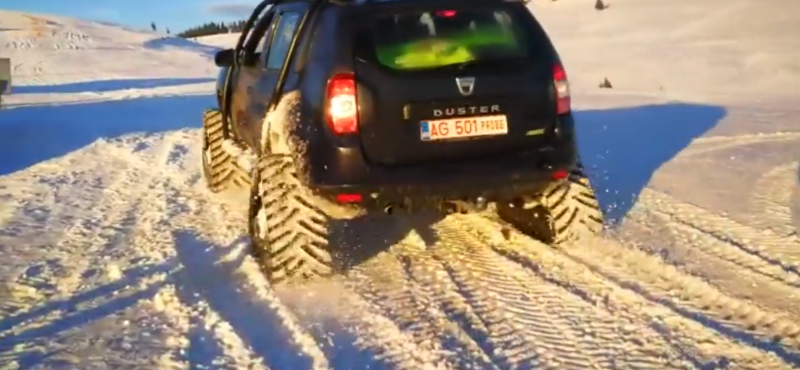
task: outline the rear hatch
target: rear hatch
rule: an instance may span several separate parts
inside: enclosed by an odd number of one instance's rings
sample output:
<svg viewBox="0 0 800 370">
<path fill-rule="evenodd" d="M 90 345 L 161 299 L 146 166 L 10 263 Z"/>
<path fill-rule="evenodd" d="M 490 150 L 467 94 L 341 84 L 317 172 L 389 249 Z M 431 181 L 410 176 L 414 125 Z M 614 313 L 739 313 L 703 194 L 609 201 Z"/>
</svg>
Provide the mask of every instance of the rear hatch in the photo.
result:
<svg viewBox="0 0 800 370">
<path fill-rule="evenodd" d="M 493 2 L 481 5 L 468 5 L 453 5 L 382 5 L 379 9 L 360 16 L 356 41 L 355 70 L 358 85 L 359 127 L 362 146 L 369 162 L 387 165 L 397 165 L 464 160 L 534 149 L 545 146 L 556 118 L 556 101 L 553 86 L 553 63 L 556 58 L 548 37 L 529 12 L 519 3 Z"/>
</svg>

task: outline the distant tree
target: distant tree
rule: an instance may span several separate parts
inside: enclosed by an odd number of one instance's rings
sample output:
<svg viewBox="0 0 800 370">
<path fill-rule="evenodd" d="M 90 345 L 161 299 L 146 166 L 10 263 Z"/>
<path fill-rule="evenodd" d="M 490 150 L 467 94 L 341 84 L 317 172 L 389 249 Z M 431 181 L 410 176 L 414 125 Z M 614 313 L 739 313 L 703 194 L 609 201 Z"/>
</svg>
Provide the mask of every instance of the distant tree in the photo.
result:
<svg viewBox="0 0 800 370">
<path fill-rule="evenodd" d="M 177 34 L 178 37 L 187 38 L 192 38 L 217 34 L 237 32 L 241 32 L 246 21 L 235 21 L 227 24 L 223 22 L 218 23 L 212 22 L 207 23 L 187 29 Z"/>
</svg>

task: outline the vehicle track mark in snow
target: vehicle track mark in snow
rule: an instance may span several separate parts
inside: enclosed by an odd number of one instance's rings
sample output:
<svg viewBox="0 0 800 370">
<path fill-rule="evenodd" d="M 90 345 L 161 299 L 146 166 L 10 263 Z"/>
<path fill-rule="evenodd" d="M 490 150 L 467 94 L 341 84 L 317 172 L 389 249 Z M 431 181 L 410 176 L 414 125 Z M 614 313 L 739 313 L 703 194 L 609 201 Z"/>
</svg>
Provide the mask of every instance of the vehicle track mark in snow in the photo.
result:
<svg viewBox="0 0 800 370">
<path fill-rule="evenodd" d="M 633 248 L 643 250 L 650 254 L 659 256 L 666 262 L 677 266 L 683 271 L 702 278 L 718 288 L 735 297 L 748 300 L 765 309 L 777 317 L 793 316 L 787 320 L 800 321 L 800 288 L 800 278 L 741 250 L 730 244 L 683 224 L 670 222 L 670 218 L 653 211 L 650 216 L 636 215 L 627 219 L 632 223 L 625 225 L 634 230 L 641 228 L 650 229 L 657 227 L 656 223 L 661 222 L 660 231 L 672 236 L 672 244 L 665 241 L 662 245 L 660 240 L 642 243 L 636 240 L 645 240 L 639 237 L 623 243 Z"/>
<path fill-rule="evenodd" d="M 506 307 L 519 307 L 511 312 L 521 319 L 520 323 L 536 341 L 551 351 L 559 362 L 558 368 L 615 368 L 623 364 L 641 369 L 662 369 L 669 358 L 673 360 L 680 357 L 659 334 L 646 326 L 611 312 L 605 312 L 559 285 L 548 281 L 535 272 L 512 260 L 505 258 L 490 241 L 477 235 L 467 224 L 459 221 L 465 217 L 455 216 L 456 223 L 450 226 L 452 233 L 460 234 L 461 239 L 473 241 L 460 245 L 470 246 L 485 245 L 479 249 L 469 247 L 459 253 L 469 256 L 476 271 L 485 276 L 488 287 L 505 287 L 494 292 Z M 512 286 L 520 287 L 513 290 Z"/>
<path fill-rule="evenodd" d="M 440 241 L 432 247 L 433 256 L 440 261 L 460 291 L 488 327 L 497 326 L 491 332 L 498 335 L 496 342 L 510 366 L 540 366 L 544 368 L 567 368 L 582 369 L 592 367 L 610 367 L 614 357 L 623 358 L 626 354 L 622 346 L 624 342 L 609 326 L 592 319 L 591 329 L 583 330 L 576 328 L 582 317 L 592 317 L 595 312 L 582 301 L 571 296 L 559 288 L 537 279 L 499 257 L 482 241 L 465 232 L 455 216 L 447 219 L 435 226 Z M 590 335 L 597 335 L 598 342 L 607 343 L 608 347 L 604 350 L 598 347 Z"/>
<path fill-rule="evenodd" d="M 249 368 L 259 368 L 260 363 L 236 335 L 231 336 L 224 325 L 215 325 L 213 330 L 209 327 L 212 323 L 204 320 L 217 318 L 216 312 L 209 310 L 206 302 L 197 298 L 197 291 L 193 289 L 194 276 L 190 276 L 187 269 L 183 267 L 171 275 L 170 285 L 161 291 L 152 301 L 153 308 L 164 314 L 184 336 L 173 340 L 180 349 L 170 354 L 161 356 L 166 360 L 176 363 L 187 363 L 191 368 L 204 367 L 208 362 L 220 367 L 225 364 L 233 368 L 245 366 Z M 170 133 L 158 138 L 159 155 L 148 166 L 157 170 L 151 172 L 152 180 L 147 186 L 147 191 L 138 194 L 143 197 L 128 245 L 138 246 L 133 252 L 117 246 L 111 246 L 106 254 L 118 260 L 178 260 L 174 246 L 172 221 L 187 209 L 171 184 L 172 179 L 165 174 L 183 173 L 180 160 L 185 152 L 182 142 L 188 139 L 179 133 Z"/>
<path fill-rule="evenodd" d="M 577 245 L 569 245 L 563 249 L 563 253 L 608 278 L 650 299 L 666 305 L 682 315 L 696 320 L 721 333 L 766 351 L 771 351 L 788 362 L 800 362 L 800 327 L 791 321 L 774 316 L 747 302 L 726 296 L 700 279 L 680 273 L 672 266 L 664 264 L 657 257 L 623 247 L 607 239 L 598 239 L 591 246 Z"/>
<path fill-rule="evenodd" d="M 301 369 L 330 370 L 330 364 L 313 337 L 300 326 L 296 317 L 276 296 L 257 265 L 249 256 L 249 246 L 234 248 L 223 246 L 241 244 L 241 233 L 246 221 L 240 214 L 231 214 L 209 197 L 202 185 L 193 188 L 181 190 L 184 196 L 188 196 L 184 211 L 180 216 L 173 219 L 174 244 L 182 264 L 187 270 L 188 282 L 209 306 L 255 354 L 264 359 L 265 365 L 273 369 Z M 172 200 L 180 197 L 178 189 L 174 187 Z"/>
<path fill-rule="evenodd" d="M 411 335 L 400 330 L 396 324 L 386 317 L 376 313 L 374 305 L 362 299 L 345 287 L 344 283 L 335 278 L 327 281 L 320 281 L 305 284 L 301 287 L 288 287 L 277 291 L 278 296 L 292 311 L 309 331 L 313 333 L 319 343 L 326 343 L 322 347 L 333 367 L 337 369 L 369 368 L 373 367 L 411 370 L 420 369 L 448 369 L 439 356 L 416 345 Z"/>
<path fill-rule="evenodd" d="M 1 238 L 9 240 L 9 245 L 26 246 L 26 240 L 37 240 L 37 248 L 23 248 L 10 254 L 25 260 L 47 260 L 49 266 L 59 266 L 51 276 L 41 276 L 44 282 L 29 281 L 29 275 L 25 274 L 19 284 L 36 289 L 44 284 L 48 287 L 44 299 L 73 294 L 81 285 L 85 279 L 94 275 L 114 278 L 115 272 L 110 270 L 90 269 L 90 267 L 106 267 L 104 263 L 91 262 L 103 257 L 97 251 L 98 245 L 116 238 L 119 232 L 116 222 L 120 223 L 136 214 L 133 208 L 127 207 L 127 188 L 144 175 L 138 163 L 126 161 L 113 162 L 100 171 L 93 160 L 91 167 L 86 165 L 87 158 L 107 149 L 109 142 L 101 141 L 81 153 L 37 166 L 35 175 L 42 184 L 53 186 L 47 191 L 39 188 L 39 184 L 35 184 L 31 193 L 43 192 L 48 195 L 29 199 L 11 222 L 4 225 L 4 234 Z M 77 169 L 64 174 L 64 165 Z M 52 171 L 58 171 L 54 177 Z"/>
<path fill-rule="evenodd" d="M 252 350 L 235 331 L 233 327 L 205 300 L 203 295 L 192 285 L 195 277 L 191 275 L 187 269 L 183 268 L 175 273 L 174 280 L 170 297 L 165 297 L 166 291 L 162 290 L 162 295 L 153 300 L 155 308 L 179 322 L 184 331 L 185 338 L 181 338 L 181 342 L 185 342 L 185 348 L 180 357 L 191 368 L 202 368 L 214 363 L 215 368 L 265 370 L 269 369 L 262 363 L 263 359 L 256 355 Z"/>
<path fill-rule="evenodd" d="M 696 206 L 678 201 L 666 194 L 649 189 L 645 189 L 640 194 L 639 201 L 642 207 L 655 209 L 668 216 L 675 222 L 681 223 L 713 236 L 763 260 L 768 263 L 782 268 L 788 272 L 800 275 L 800 236 L 780 236 L 769 230 L 761 230 L 745 225 L 708 211 Z"/>
<path fill-rule="evenodd" d="M 464 219 L 469 223 L 468 227 L 489 240 L 499 253 L 531 269 L 548 281 L 563 287 L 586 300 L 603 306 L 616 315 L 629 318 L 652 327 L 684 355 L 681 362 L 667 364 L 676 367 L 686 367 L 687 363 L 696 368 L 723 368 L 733 364 L 742 369 L 791 369 L 797 362 L 793 354 L 779 348 L 769 352 L 754 346 L 737 332 L 732 332 L 716 323 L 680 307 L 669 294 L 658 295 L 643 290 L 640 284 L 610 274 L 604 266 L 609 265 L 614 268 L 621 256 L 613 251 L 627 251 L 628 257 L 634 253 L 621 246 L 596 251 L 596 246 L 605 244 L 614 245 L 611 241 L 600 238 L 585 239 L 580 245 L 569 245 L 561 253 L 513 230 L 509 242 L 499 230 L 501 226 L 482 215 Z M 665 277 L 657 273 L 661 270 L 648 262 L 648 255 L 636 255 L 640 261 L 630 261 L 630 267 L 640 270 L 642 276 L 654 271 L 655 278 L 645 278 L 644 281 L 655 279 L 660 281 Z M 591 262 L 576 258 L 571 254 L 579 254 Z M 669 283 L 668 277 L 664 282 Z"/>
<path fill-rule="evenodd" d="M 80 353 L 90 352 L 93 346 L 86 343 L 104 347 L 106 353 L 113 350 L 112 347 L 130 347 L 133 343 L 148 344 L 154 340 L 140 335 L 136 338 L 124 335 L 127 330 L 119 316 L 135 318 L 142 308 L 141 301 L 155 295 L 165 284 L 165 278 L 171 273 L 169 264 L 163 264 L 147 269 L 133 269 L 116 281 L 63 300 L 50 302 L 16 317 L 3 320 L 4 327 L 10 325 L 12 329 L 0 334 L 0 357 L 12 358 L 24 367 L 47 360 L 57 363 L 73 363 L 81 360 L 81 367 L 89 367 L 95 360 L 79 357 Z M 170 328 L 156 328 L 148 333 L 153 338 L 161 339 L 159 333 L 169 337 Z M 112 325 L 119 329 L 112 333 L 102 332 L 99 337 L 92 327 L 103 327 Z M 105 361 L 106 365 L 115 366 L 120 359 L 128 356 L 124 354 L 120 356 L 111 356 Z M 145 362 L 160 362 L 149 353 Z M 15 325 L 14 321 L 19 322 L 25 319 L 30 325 Z M 111 342 L 116 342 L 116 345 L 108 346 Z M 150 366 L 146 363 L 142 366 Z"/>
<path fill-rule="evenodd" d="M 441 259 L 432 256 L 428 253 L 423 255 L 409 254 L 404 255 L 409 261 L 406 270 L 407 276 L 421 286 L 427 286 L 432 291 L 434 299 L 438 301 L 449 319 L 460 324 L 465 332 L 470 336 L 497 367 L 504 370 L 522 368 L 533 368 L 532 361 L 527 361 L 528 367 L 522 367 L 518 359 L 513 358 L 513 354 L 509 353 L 508 348 L 515 346 L 514 338 L 509 339 L 508 335 L 514 331 L 503 319 L 496 316 L 487 319 L 487 315 L 491 315 L 492 307 L 487 307 L 492 302 L 481 302 L 476 298 L 464 294 L 459 281 Z M 526 360 L 536 355 L 531 353 Z"/>
<path fill-rule="evenodd" d="M 730 243 L 684 223 L 674 221 L 670 216 L 653 209 L 637 208 L 627 216 L 626 231 L 633 231 L 636 235 L 643 231 L 650 234 L 646 237 L 638 235 L 632 238 L 623 235 L 623 243 L 631 248 L 644 250 L 651 254 L 656 254 L 673 264 L 687 268 L 694 275 L 701 275 L 713 280 L 718 279 L 717 283 L 728 285 L 732 289 L 731 294 L 750 294 L 748 289 L 734 282 L 745 279 L 748 285 L 770 285 L 779 283 L 778 289 L 796 292 L 800 285 L 800 277 L 794 273 L 747 252 Z M 674 240 L 672 244 L 664 244 L 668 241 L 658 239 L 664 234 L 671 235 Z M 644 244 L 639 242 L 648 237 L 653 238 L 653 242 Z M 721 277 L 729 275 L 737 277 L 732 279 Z M 656 229 L 662 233 L 652 235 Z M 714 274 L 721 275 L 713 279 Z"/>
<path fill-rule="evenodd" d="M 731 136 L 711 136 L 703 137 L 693 140 L 691 144 L 703 144 L 728 142 L 737 144 L 742 142 L 747 143 L 770 141 L 775 139 L 780 140 L 786 139 L 789 140 L 800 139 L 800 132 L 776 132 L 772 133 L 765 133 L 747 134 Z"/>
<path fill-rule="evenodd" d="M 408 250 L 418 248 L 400 243 L 393 248 L 393 252 L 382 254 L 349 272 L 348 279 L 352 284 L 351 288 L 371 303 L 381 308 L 384 315 L 391 318 L 402 330 L 410 332 L 419 347 L 425 348 L 440 357 L 439 362 L 446 362 L 450 368 L 463 369 L 486 369 L 499 370 L 490 357 L 470 335 L 459 326 L 460 317 L 453 321 L 447 314 L 447 310 L 433 291 L 437 285 L 421 284 L 411 279 L 409 270 L 417 266 L 411 262 L 412 258 L 407 253 L 417 254 Z"/>
<path fill-rule="evenodd" d="M 756 182 L 756 190 L 750 200 L 750 206 L 752 210 L 752 225 L 770 230 L 781 236 L 789 237 L 798 235 L 798 229 L 793 221 L 791 205 L 793 193 L 800 188 L 798 177 L 798 168 L 800 168 L 800 162 L 794 162 L 773 168 Z M 800 255 L 800 243 L 798 243 L 798 255 Z"/>
<path fill-rule="evenodd" d="M 565 254 L 624 286 L 628 287 L 648 298 L 666 305 L 682 315 L 696 320 L 721 333 L 763 350 L 772 352 L 788 362 L 800 363 L 800 342 L 797 341 L 800 329 L 796 324 L 786 319 L 774 316 L 747 302 L 727 296 L 701 280 L 681 273 L 672 266 L 666 265 L 655 257 L 638 251 L 628 250 L 604 239 L 592 244 L 591 249 L 582 247 L 572 246 L 564 250 Z"/>
<path fill-rule="evenodd" d="M 752 134 L 733 136 L 716 136 L 699 138 L 693 141 L 689 147 L 685 149 L 675 156 L 674 160 L 685 160 L 699 155 L 747 145 L 771 142 L 795 141 L 800 139 L 800 132 L 777 132 L 779 133 L 761 134 Z"/>
</svg>

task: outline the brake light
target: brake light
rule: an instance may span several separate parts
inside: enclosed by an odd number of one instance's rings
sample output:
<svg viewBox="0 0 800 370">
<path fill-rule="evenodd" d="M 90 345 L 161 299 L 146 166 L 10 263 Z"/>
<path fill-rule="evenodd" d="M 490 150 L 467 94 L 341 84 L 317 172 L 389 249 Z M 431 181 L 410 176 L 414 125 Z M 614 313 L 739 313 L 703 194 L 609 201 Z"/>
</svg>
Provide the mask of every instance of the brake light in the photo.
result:
<svg viewBox="0 0 800 370">
<path fill-rule="evenodd" d="M 454 10 L 440 10 L 442 11 L 437 11 L 435 14 L 439 17 L 448 18 L 456 16 L 457 12 Z"/>
<path fill-rule="evenodd" d="M 339 203 L 358 203 L 362 201 L 362 196 L 359 194 L 337 194 L 336 197 L 336 201 Z"/>
<path fill-rule="evenodd" d="M 571 102 L 569 85 L 566 73 L 562 65 L 560 64 L 553 65 L 553 75 L 557 104 L 557 114 L 565 114 L 570 112 L 571 108 Z"/>
<path fill-rule="evenodd" d="M 327 97 L 326 118 L 330 129 L 337 135 L 343 135 L 354 134 L 358 132 L 358 108 L 356 94 L 356 85 L 354 73 L 342 73 L 334 75 L 328 82 L 327 87 Z"/>
</svg>

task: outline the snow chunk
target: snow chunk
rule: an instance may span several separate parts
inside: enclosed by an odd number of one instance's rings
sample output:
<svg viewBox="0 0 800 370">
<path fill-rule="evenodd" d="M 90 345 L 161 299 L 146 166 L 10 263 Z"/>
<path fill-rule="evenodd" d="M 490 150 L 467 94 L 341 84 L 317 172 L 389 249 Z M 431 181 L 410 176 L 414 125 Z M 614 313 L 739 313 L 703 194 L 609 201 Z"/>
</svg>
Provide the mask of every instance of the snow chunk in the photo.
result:
<svg viewBox="0 0 800 370">
<path fill-rule="evenodd" d="M 272 153 L 281 154 L 288 154 L 297 151 L 297 142 L 289 142 L 292 137 L 291 130 L 295 128 L 300 116 L 300 108 L 301 94 L 297 89 L 284 95 L 275 109 L 267 113 L 262 126 L 261 148 L 266 148 L 268 143 Z"/>
</svg>

